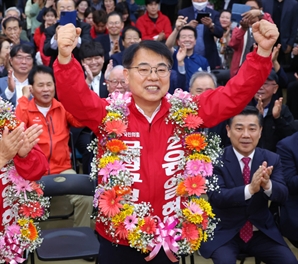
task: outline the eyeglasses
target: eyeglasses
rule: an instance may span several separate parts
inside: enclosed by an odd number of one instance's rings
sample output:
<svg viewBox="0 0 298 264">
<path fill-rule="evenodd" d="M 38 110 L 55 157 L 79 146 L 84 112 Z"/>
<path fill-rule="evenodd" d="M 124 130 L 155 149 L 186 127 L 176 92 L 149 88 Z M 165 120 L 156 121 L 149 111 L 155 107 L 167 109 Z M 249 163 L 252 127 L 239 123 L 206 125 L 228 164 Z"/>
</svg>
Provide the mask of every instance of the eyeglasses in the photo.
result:
<svg viewBox="0 0 298 264">
<path fill-rule="evenodd" d="M 165 65 L 160 65 L 156 67 L 152 67 L 148 64 L 143 64 L 133 67 L 128 67 L 128 69 L 134 69 L 134 68 L 138 70 L 138 71 L 141 76 L 150 76 L 148 75 L 152 74 L 152 69 L 155 68 L 155 74 L 157 74 L 160 78 L 167 77 L 169 74 L 171 69 L 169 66 Z"/>
<path fill-rule="evenodd" d="M 122 86 L 126 86 L 127 85 L 125 81 L 126 80 L 118 80 L 115 79 L 111 80 L 107 80 L 110 84 L 112 86 L 118 86 L 120 84 Z"/>
<path fill-rule="evenodd" d="M 119 21 L 115 21 L 117 22 L 108 22 L 107 24 L 110 26 L 118 26 L 122 23 Z"/>
<path fill-rule="evenodd" d="M 30 56 L 25 56 L 17 55 L 12 58 L 14 58 L 19 61 L 21 61 L 25 60 L 26 62 L 30 62 L 34 59 Z"/>
<path fill-rule="evenodd" d="M 274 83 L 270 83 L 266 82 L 261 86 L 265 88 L 271 87 L 277 85 L 274 81 Z"/>
</svg>

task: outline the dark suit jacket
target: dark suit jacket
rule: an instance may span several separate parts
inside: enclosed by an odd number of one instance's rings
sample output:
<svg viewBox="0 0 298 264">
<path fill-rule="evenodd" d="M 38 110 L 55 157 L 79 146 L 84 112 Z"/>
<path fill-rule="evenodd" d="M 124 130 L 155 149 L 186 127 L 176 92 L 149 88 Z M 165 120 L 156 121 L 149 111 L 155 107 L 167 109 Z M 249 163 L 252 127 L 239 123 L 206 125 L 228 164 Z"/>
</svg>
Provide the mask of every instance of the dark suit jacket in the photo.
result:
<svg viewBox="0 0 298 264">
<path fill-rule="evenodd" d="M 59 24 L 60 23 L 57 23 L 45 29 L 45 33 L 46 39 L 44 45 L 43 51 L 46 56 L 50 56 L 51 58 L 49 66 L 52 67 L 53 63 L 57 57 L 58 53 L 58 49 L 52 49 L 50 43 L 53 36 L 55 35 L 56 29 Z M 77 22 L 76 27 L 80 27 L 82 31 L 80 36 L 82 42 L 80 43 L 92 41 L 92 39 L 90 33 L 90 25 L 81 21 L 77 20 Z M 79 49 L 77 46 L 72 52 L 75 58 L 80 62 L 79 53 Z"/>
<path fill-rule="evenodd" d="M 103 72 L 102 71 L 100 82 L 100 87 L 99 94 L 100 98 L 107 98 L 109 93 L 107 89 L 107 85 L 106 85 Z M 93 90 L 93 88 L 91 85 L 91 89 Z"/>
<path fill-rule="evenodd" d="M 281 17 L 280 26 L 282 28 L 279 28 L 281 45 L 282 45 L 282 50 L 285 50 L 287 47 L 287 45 L 293 46 L 296 37 L 298 25 L 298 5 L 297 1 L 293 0 L 284 0 Z M 274 1 L 276 0 L 262 0 L 263 7 L 263 11 L 269 13 L 272 17 L 273 15 L 273 11 Z"/>
<path fill-rule="evenodd" d="M 109 53 L 111 49 L 109 48 L 111 47 L 110 43 L 110 39 L 108 34 L 104 34 L 106 35 L 101 35 L 94 39 L 94 41 L 100 42 L 103 47 L 104 51 L 104 60 L 105 60 L 103 68 L 103 72 L 104 72 L 106 68 L 108 63 L 109 63 L 110 57 Z M 124 46 L 123 46 L 121 38 L 119 36 L 119 42 L 120 50 L 122 51 L 124 50 Z M 121 64 L 122 66 L 122 61 Z"/>
<path fill-rule="evenodd" d="M 298 241 L 298 146 L 298 131 L 296 133 L 280 141 L 277 145 L 277 154 L 279 154 L 281 158 L 283 170 L 283 174 L 289 191 L 289 198 L 285 203 L 280 206 L 280 228 L 283 235 L 288 238 L 293 240 Z"/>
<path fill-rule="evenodd" d="M 211 68 L 212 69 L 213 69 L 217 66 L 221 66 L 221 61 L 219 57 L 216 45 L 214 40 L 214 36 L 218 38 L 221 38 L 223 34 L 223 29 L 220 24 L 219 19 L 219 12 L 216 11 L 209 8 L 206 8 L 206 12 L 207 12 L 211 13 L 211 17 L 214 24 L 215 24 L 214 28 L 214 32 L 211 32 L 209 28 L 205 26 L 204 27 L 204 34 L 203 39 L 204 37 L 205 51 L 205 56 L 208 61 Z M 194 10 L 193 6 L 183 9 L 178 12 L 178 16 L 181 15 L 188 18 L 187 22 L 189 22 L 196 19 Z"/>
<path fill-rule="evenodd" d="M 223 167 L 215 167 L 214 172 L 218 177 L 218 183 L 221 192 L 215 191 L 207 193 L 211 204 L 216 217 L 220 218 L 214 233 L 214 239 L 201 244 L 200 252 L 204 258 L 209 258 L 215 250 L 223 245 L 237 235 L 248 219 L 256 227 L 266 235 L 280 244 L 286 245 L 274 221 L 273 216 L 269 210 L 268 205 L 268 200 L 282 203 L 287 200 L 288 191 L 284 181 L 280 159 L 278 155 L 272 152 L 262 149 L 256 148 L 252 162 L 251 173 L 251 178 L 254 173 L 259 167 L 263 161 L 267 161 L 268 166 L 273 166 L 273 171 L 271 175 L 272 189 L 272 193 L 270 197 L 265 194 L 262 189 L 247 200 L 245 200 L 244 193 L 244 183 L 240 165 L 231 145 L 225 148 L 222 158 L 223 163 Z"/>
<path fill-rule="evenodd" d="M 120 52 L 112 55 L 111 58 L 113 61 L 113 65 L 114 67 L 118 65 L 122 65 L 123 53 L 123 51 Z"/>
</svg>

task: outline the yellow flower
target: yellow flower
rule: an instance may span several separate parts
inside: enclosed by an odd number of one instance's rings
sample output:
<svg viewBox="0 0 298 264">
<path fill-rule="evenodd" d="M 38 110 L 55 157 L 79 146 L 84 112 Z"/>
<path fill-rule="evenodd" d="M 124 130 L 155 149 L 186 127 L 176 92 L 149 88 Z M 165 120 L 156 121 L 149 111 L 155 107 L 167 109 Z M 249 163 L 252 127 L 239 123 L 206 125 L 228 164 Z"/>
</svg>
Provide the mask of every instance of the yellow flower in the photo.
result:
<svg viewBox="0 0 298 264">
<path fill-rule="evenodd" d="M 138 240 L 139 240 L 141 236 L 140 234 L 140 230 L 138 227 L 133 230 L 133 231 L 128 233 L 128 237 L 127 237 L 129 241 L 129 243 L 133 246 L 139 245 L 138 244 Z"/>
<path fill-rule="evenodd" d="M 21 227 L 27 225 L 29 221 L 26 219 L 20 219 L 19 218 L 18 223 Z"/>
<path fill-rule="evenodd" d="M 208 238 L 208 236 L 206 232 L 203 232 L 203 241 L 206 242 Z"/>
<path fill-rule="evenodd" d="M 145 224 L 145 220 L 142 218 L 141 217 L 138 221 L 138 226 L 140 227 L 144 225 Z"/>
<path fill-rule="evenodd" d="M 182 210 L 182 212 L 186 219 L 190 222 L 196 224 L 200 224 L 202 222 L 203 218 L 202 216 L 197 214 L 193 214 L 188 208 L 186 208 Z"/>
<path fill-rule="evenodd" d="M 198 198 L 200 199 L 195 199 L 198 201 L 194 201 L 201 207 L 201 210 L 202 208 L 204 212 L 205 211 L 209 217 L 214 218 L 215 216 L 216 215 L 212 212 L 212 208 L 209 202 L 202 198 Z"/>
<path fill-rule="evenodd" d="M 210 157 L 207 156 L 202 154 L 196 153 L 194 154 L 192 154 L 187 157 L 187 160 L 200 160 L 210 163 L 208 162 L 212 162 L 211 161 Z"/>
<path fill-rule="evenodd" d="M 121 114 L 117 113 L 109 112 L 108 113 L 106 116 L 102 121 L 102 123 L 106 123 L 104 122 L 114 120 L 118 119 L 122 119 L 122 118 Z"/>
<path fill-rule="evenodd" d="M 196 111 L 192 110 L 194 109 L 188 108 L 181 108 L 183 109 L 179 109 L 172 114 L 173 119 L 178 120 L 176 121 L 180 121 L 182 120 L 189 114 L 196 114 Z"/>
<path fill-rule="evenodd" d="M 117 156 L 104 156 L 106 157 L 102 157 L 100 160 L 99 164 L 99 168 L 105 168 L 103 167 L 107 166 L 108 163 L 112 163 L 116 160 L 120 160 L 121 159 Z"/>
</svg>

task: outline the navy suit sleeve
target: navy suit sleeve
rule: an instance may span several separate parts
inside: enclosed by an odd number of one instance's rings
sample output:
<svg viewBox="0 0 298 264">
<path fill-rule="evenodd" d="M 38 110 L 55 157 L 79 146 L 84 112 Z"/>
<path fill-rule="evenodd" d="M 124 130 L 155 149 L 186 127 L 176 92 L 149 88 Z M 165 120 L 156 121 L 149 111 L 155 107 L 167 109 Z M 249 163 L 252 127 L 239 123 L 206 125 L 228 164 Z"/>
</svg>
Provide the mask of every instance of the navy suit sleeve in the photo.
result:
<svg viewBox="0 0 298 264">
<path fill-rule="evenodd" d="M 277 144 L 277 154 L 279 154 L 281 158 L 282 165 L 284 178 L 286 182 L 289 192 L 292 195 L 297 195 L 298 193 L 298 151 L 296 151 L 296 146 L 298 142 L 297 138 L 298 134 L 298 131 L 296 134 L 291 137 L 287 138 L 284 139 Z"/>
</svg>

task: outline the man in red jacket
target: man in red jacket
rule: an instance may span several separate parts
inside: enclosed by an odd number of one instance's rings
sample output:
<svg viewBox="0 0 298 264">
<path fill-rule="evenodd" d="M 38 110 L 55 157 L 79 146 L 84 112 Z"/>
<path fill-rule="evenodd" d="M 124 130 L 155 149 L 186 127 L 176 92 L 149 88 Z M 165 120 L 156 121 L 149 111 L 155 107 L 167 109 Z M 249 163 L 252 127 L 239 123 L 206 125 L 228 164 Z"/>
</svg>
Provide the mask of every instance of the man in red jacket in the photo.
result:
<svg viewBox="0 0 298 264">
<path fill-rule="evenodd" d="M 143 40 L 165 41 L 171 33 L 172 31 L 171 23 L 168 17 L 162 14 L 159 10 L 159 0 L 146 0 L 145 3 L 147 12 L 137 20 L 136 25 L 137 28 L 141 31 Z"/>
<path fill-rule="evenodd" d="M 133 173 L 134 178 L 132 187 L 133 197 L 132 203 L 150 202 L 156 216 L 163 221 L 169 217 L 174 216 L 181 205 L 179 197 L 175 195 L 175 190 L 173 186 L 175 175 L 183 172 L 177 165 L 184 156 L 185 151 L 180 140 L 174 137 L 175 124 L 165 121 L 169 116 L 171 106 L 166 97 L 169 87 L 169 74 L 172 63 L 172 55 L 165 45 L 157 42 L 147 40 L 131 46 L 126 50 L 123 62 L 125 79 L 129 85 L 132 94 L 129 98 L 132 102 L 127 104 L 127 132 L 119 138 L 131 147 L 140 149 L 140 156 L 128 165 L 127 169 Z M 270 56 L 272 48 L 278 36 L 277 26 L 266 21 L 260 21 L 253 26 L 254 36 L 259 45 L 258 50 L 250 54 L 236 77 L 230 80 L 225 87 L 219 87 L 214 90 L 210 90 L 195 98 L 199 108 L 199 115 L 204 121 L 204 127 L 211 127 L 241 111 L 266 79 L 272 67 Z M 85 81 L 83 72 L 79 63 L 72 57 L 71 52 L 76 45 L 80 30 L 69 24 L 58 29 L 58 59 L 54 64 L 54 70 L 56 78 L 56 85 L 59 98 L 65 107 L 69 111 L 82 123 L 91 128 L 99 138 L 100 143 L 103 136 L 99 127 L 109 110 L 108 101 L 100 98 L 91 91 Z M 95 230 L 99 233 L 101 245 L 99 255 L 100 264 L 119 263 L 148 263 L 140 252 L 130 247 L 127 239 L 120 239 L 116 241 L 117 247 L 112 244 L 113 239 L 112 235 L 103 223 L 97 221 Z M 172 263 L 163 250 L 159 250 L 155 257 L 150 263 Z M 115 200 L 111 198 L 110 203 L 115 204 Z"/>
</svg>

